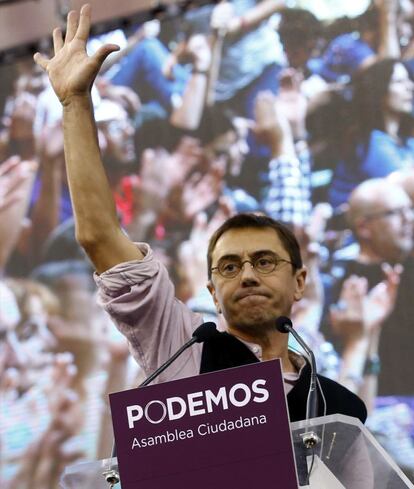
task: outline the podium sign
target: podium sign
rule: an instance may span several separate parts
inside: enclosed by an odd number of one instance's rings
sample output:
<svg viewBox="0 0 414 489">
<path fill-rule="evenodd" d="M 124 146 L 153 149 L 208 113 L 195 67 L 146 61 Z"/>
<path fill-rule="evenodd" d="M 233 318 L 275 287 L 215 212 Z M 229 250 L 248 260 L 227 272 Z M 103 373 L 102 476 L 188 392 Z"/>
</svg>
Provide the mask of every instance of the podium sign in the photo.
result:
<svg viewBox="0 0 414 489">
<path fill-rule="evenodd" d="M 119 468 L 123 489 L 178 489 L 196 487 L 200 489 L 226 489 L 234 487 L 240 489 L 280 487 L 284 489 L 294 489 L 298 487 L 280 360 L 274 360 L 192 377 L 147 387 L 111 394 L 110 399 Z"/>
</svg>

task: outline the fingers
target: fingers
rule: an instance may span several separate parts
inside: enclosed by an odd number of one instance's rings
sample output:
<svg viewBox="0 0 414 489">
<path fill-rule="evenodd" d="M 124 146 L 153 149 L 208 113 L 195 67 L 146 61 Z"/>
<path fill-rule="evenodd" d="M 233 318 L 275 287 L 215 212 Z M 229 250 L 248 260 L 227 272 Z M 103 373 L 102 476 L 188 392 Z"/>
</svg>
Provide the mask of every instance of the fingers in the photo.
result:
<svg viewBox="0 0 414 489">
<path fill-rule="evenodd" d="M 77 28 L 76 37 L 85 41 L 86 42 L 88 38 L 90 29 L 91 17 L 91 7 L 88 3 L 82 6 L 80 13 L 79 24 Z"/>
<path fill-rule="evenodd" d="M 79 17 L 78 13 L 75 11 L 71 11 L 68 13 L 67 20 L 67 28 L 65 38 L 65 44 L 67 44 L 73 40 L 78 29 Z"/>
<path fill-rule="evenodd" d="M 194 219 L 194 221 L 193 228 L 199 230 L 205 230 L 207 226 L 208 219 L 207 218 L 207 214 L 204 212 L 201 212 L 197 213 Z"/>
<path fill-rule="evenodd" d="M 383 263 L 382 266 L 382 270 L 384 274 L 387 281 L 399 281 L 401 275 L 404 267 L 400 264 L 397 264 L 393 266 L 387 263 Z"/>
<path fill-rule="evenodd" d="M 113 52 L 117 51 L 121 48 L 118 45 L 114 44 L 107 44 L 100 47 L 93 57 L 94 58 L 96 59 L 100 66 L 104 62 L 108 55 L 112 53 Z"/>
<path fill-rule="evenodd" d="M 47 69 L 47 67 L 49 60 L 44 56 L 37 52 L 37 53 L 34 54 L 33 58 L 36 64 L 38 65 L 45 70 Z"/>
<path fill-rule="evenodd" d="M 10 172 L 17 166 L 20 164 L 21 160 L 20 156 L 16 155 L 14 155 L 5 160 L 4 162 L 0 163 L 0 178 Z"/>
<path fill-rule="evenodd" d="M 354 275 L 352 275 L 344 281 L 343 286 L 342 292 L 349 295 L 356 296 L 365 296 L 367 292 L 368 288 L 368 282 L 366 277 L 361 277 Z"/>
<path fill-rule="evenodd" d="M 62 33 L 60 28 L 55 28 L 52 35 L 53 39 L 54 54 L 58 54 L 57 53 L 63 46 L 63 38 Z"/>
</svg>

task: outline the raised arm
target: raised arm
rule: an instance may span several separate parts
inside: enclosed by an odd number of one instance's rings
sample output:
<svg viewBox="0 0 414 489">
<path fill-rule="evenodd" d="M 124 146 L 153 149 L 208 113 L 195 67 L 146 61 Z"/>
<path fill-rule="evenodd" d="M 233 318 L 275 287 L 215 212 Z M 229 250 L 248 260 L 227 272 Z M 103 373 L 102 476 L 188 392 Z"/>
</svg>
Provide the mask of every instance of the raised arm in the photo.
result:
<svg viewBox="0 0 414 489">
<path fill-rule="evenodd" d="M 402 269 L 398 266 L 393 268 L 388 265 L 383 265 L 385 279 L 368 292 L 368 280 L 364 277 L 351 276 L 344 282 L 339 302 L 335 308 L 331 309 L 331 324 L 334 332 L 340 336 L 343 342 L 342 365 L 339 375 L 339 382 L 358 394 L 364 401 L 370 413 L 374 407 L 374 403 L 377 391 L 379 368 L 378 347 L 383 324 L 394 308 Z"/>
<path fill-rule="evenodd" d="M 395 58 L 399 58 L 401 54 L 398 31 L 397 27 L 399 21 L 398 10 L 399 4 L 398 0 L 377 0 L 376 4 L 379 10 L 379 39 L 378 54 L 379 58 L 385 58 L 390 57 Z"/>
<path fill-rule="evenodd" d="M 211 28 L 219 30 L 224 28 L 226 35 L 241 34 L 239 33 L 254 28 L 263 21 L 276 13 L 285 6 L 285 0 L 263 0 L 248 10 L 241 16 L 234 15 L 234 13 L 230 3 L 226 1 L 218 3 L 213 11 L 211 21 Z"/>
<path fill-rule="evenodd" d="M 175 107 L 170 118 L 170 122 L 175 126 L 183 129 L 194 130 L 198 128 L 203 113 L 204 105 L 208 83 L 207 82 L 211 66 L 211 50 L 206 37 L 200 34 L 192 36 L 185 45 L 185 53 L 192 58 L 193 71 L 185 90 L 181 102 L 178 107 Z"/>
<path fill-rule="evenodd" d="M 0 164 L 0 273 L 5 266 L 18 241 L 24 219 L 29 203 L 30 195 L 37 168 L 37 164 L 33 161 L 21 161 L 19 156 L 14 156 Z"/>
<path fill-rule="evenodd" d="M 92 57 L 87 56 L 86 47 L 91 21 L 91 5 L 84 5 L 79 13 L 72 11 L 68 14 L 66 36 L 64 41 L 59 27 L 53 31 L 54 56 L 49 60 L 36 52 L 34 59 L 47 73 L 54 90 L 63 107 L 64 148 L 67 174 L 75 218 L 77 239 L 93 263 L 98 273 L 122 262 L 143 258 L 142 254 L 126 236 L 119 225 L 111 191 L 102 165 L 90 93 L 95 78 L 102 64 L 110 53 L 118 50 L 118 46 L 111 44 L 103 45 Z"/>
</svg>

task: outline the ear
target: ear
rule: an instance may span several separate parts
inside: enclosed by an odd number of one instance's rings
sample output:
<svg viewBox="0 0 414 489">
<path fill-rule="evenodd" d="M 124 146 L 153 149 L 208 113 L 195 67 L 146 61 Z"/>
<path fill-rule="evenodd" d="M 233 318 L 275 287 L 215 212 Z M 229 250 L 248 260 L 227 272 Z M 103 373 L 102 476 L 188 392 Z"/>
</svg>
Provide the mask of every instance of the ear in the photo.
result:
<svg viewBox="0 0 414 489">
<path fill-rule="evenodd" d="M 360 238 L 367 240 L 371 238 L 371 230 L 366 219 L 361 218 L 356 221 L 355 226 L 355 231 L 356 237 L 362 239 Z"/>
<path fill-rule="evenodd" d="M 218 314 L 220 314 L 222 313 L 217 297 L 214 285 L 212 281 L 210 279 L 207 284 L 207 288 L 209 291 L 213 299 Z"/>
<path fill-rule="evenodd" d="M 307 271 L 306 267 L 302 267 L 302 268 L 296 271 L 295 274 L 295 282 L 296 280 L 294 295 L 294 299 L 295 301 L 299 301 L 303 296 L 306 284 L 306 281 Z"/>
</svg>

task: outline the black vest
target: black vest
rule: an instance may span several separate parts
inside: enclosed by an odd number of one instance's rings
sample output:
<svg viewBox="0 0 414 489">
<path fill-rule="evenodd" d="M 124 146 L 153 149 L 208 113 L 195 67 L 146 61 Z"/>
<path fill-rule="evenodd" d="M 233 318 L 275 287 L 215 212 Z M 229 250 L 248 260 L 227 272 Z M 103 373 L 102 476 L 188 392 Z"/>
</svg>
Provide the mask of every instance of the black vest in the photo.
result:
<svg viewBox="0 0 414 489">
<path fill-rule="evenodd" d="M 221 335 L 205 341 L 203 347 L 200 369 L 200 373 L 206 373 L 225 369 L 259 362 L 259 360 L 246 345 L 233 336 L 227 333 L 221 333 Z M 326 401 L 326 415 L 335 414 L 342 414 L 358 418 L 364 423 L 367 416 L 367 411 L 365 405 L 361 399 L 343 386 L 328 378 L 318 375 L 319 382 Z M 288 409 L 291 422 L 302 420 L 306 418 L 306 404 L 310 382 L 311 367 L 307 362 L 297 382 L 287 396 Z M 324 416 L 322 399 L 318 389 L 318 416 Z"/>
</svg>

